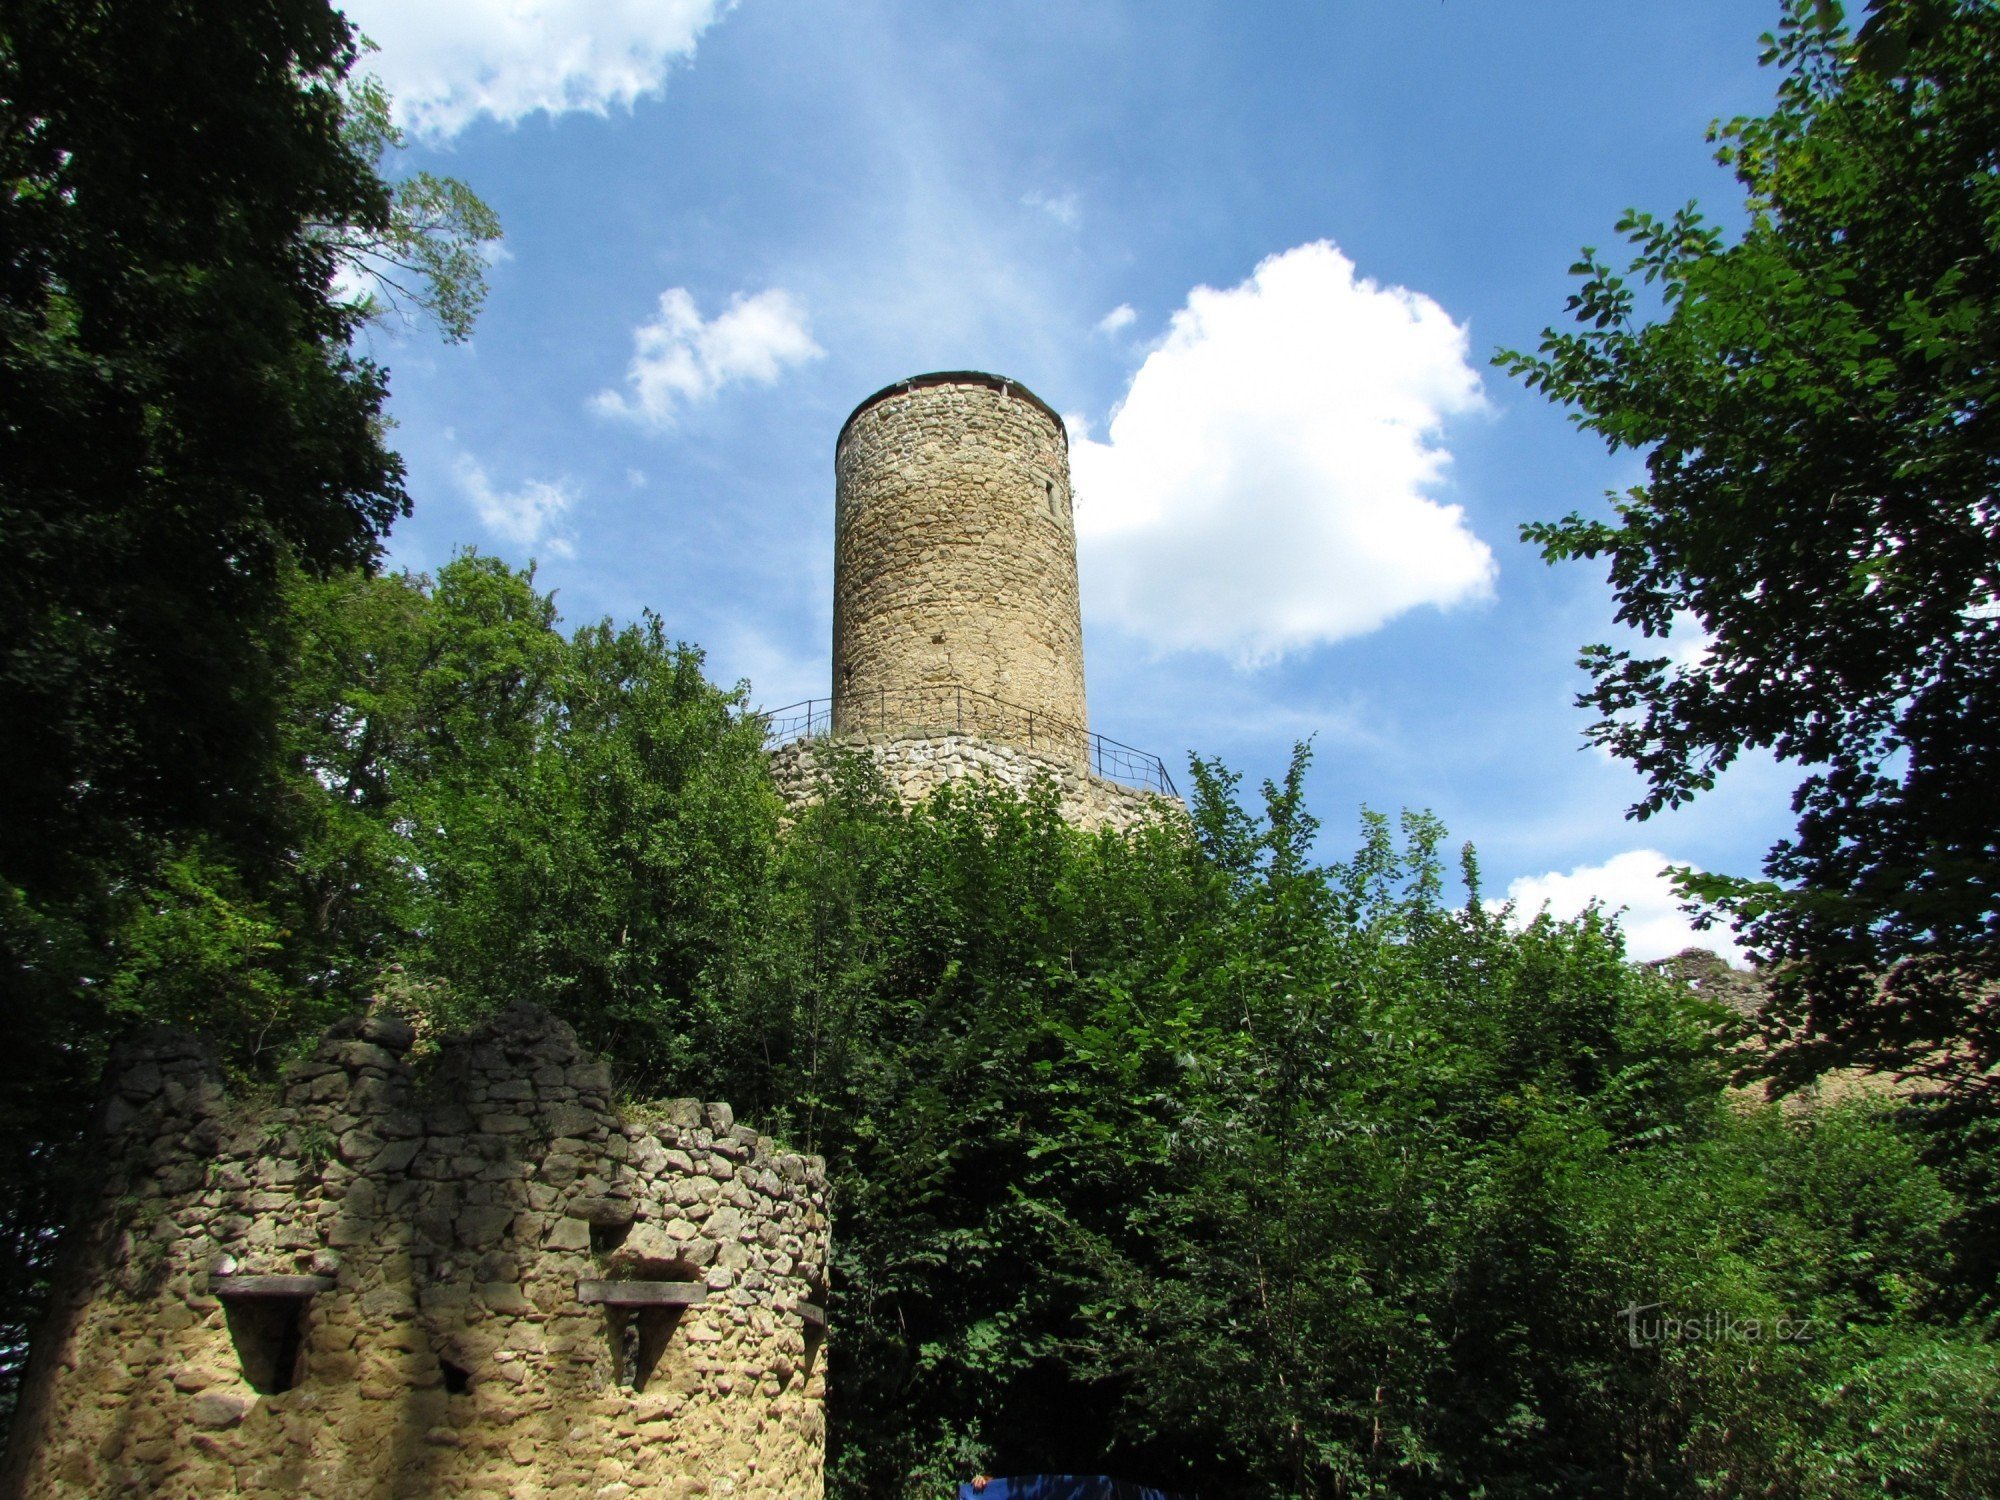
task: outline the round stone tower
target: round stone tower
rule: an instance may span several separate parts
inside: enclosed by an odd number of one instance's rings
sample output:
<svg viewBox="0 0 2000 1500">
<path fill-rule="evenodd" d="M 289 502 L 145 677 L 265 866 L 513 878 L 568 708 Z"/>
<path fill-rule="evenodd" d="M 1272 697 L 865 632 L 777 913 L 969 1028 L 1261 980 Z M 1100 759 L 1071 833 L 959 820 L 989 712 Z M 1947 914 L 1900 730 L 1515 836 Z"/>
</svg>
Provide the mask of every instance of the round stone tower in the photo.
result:
<svg viewBox="0 0 2000 1500">
<path fill-rule="evenodd" d="M 1047 751 L 1082 764 L 1086 751 L 1085 693 L 1072 499 L 1064 424 L 1051 408 L 1019 383 L 977 371 L 913 376 L 867 398 L 849 417 L 838 438 L 833 646 L 833 731 L 838 737 L 951 731 Z"/>
</svg>

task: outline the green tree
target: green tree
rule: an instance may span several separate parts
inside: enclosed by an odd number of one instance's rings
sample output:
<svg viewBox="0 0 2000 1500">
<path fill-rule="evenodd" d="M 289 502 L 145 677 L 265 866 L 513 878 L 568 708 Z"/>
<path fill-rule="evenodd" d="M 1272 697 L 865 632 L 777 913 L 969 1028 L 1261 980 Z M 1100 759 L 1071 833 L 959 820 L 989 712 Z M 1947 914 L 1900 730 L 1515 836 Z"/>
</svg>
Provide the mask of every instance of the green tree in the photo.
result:
<svg viewBox="0 0 2000 1500">
<path fill-rule="evenodd" d="M 1523 528 L 1549 560 L 1607 559 L 1620 622 L 1656 640 L 1677 626 L 1706 633 L 1696 659 L 1603 645 L 1585 648 L 1594 739 L 1648 778 L 1638 817 L 1686 802 L 1744 753 L 1764 749 L 1801 768 L 1796 833 L 1770 851 L 1763 882 L 1704 877 L 1686 886 L 1742 923 L 1753 952 L 1778 973 L 1768 1029 L 1795 1081 L 1842 1062 L 1914 1070 L 1990 1110 L 2000 1049 L 2000 925 L 2000 225 L 2000 10 L 1986 0 L 1877 0 L 1857 37 L 1831 0 L 1789 0 L 1764 59 L 1781 73 L 1775 110 L 1717 126 L 1711 134 L 1745 191 L 1743 228 L 1728 234 L 1689 206 L 1663 218 L 1633 211 L 1617 226 L 1635 251 L 1624 271 L 1586 250 L 1569 307 L 1577 326 L 1547 331 L 1537 355 L 1503 351 L 1498 360 L 1611 444 L 1645 454 L 1648 482 L 1613 498 L 1610 519 L 1579 514 Z"/>
<path fill-rule="evenodd" d="M 487 249 L 503 236 L 497 214 L 463 181 L 420 170 L 398 175 L 388 182 L 390 200 L 387 218 L 313 223 L 310 233 L 333 251 L 342 267 L 359 281 L 361 296 L 352 306 L 368 317 L 391 309 L 430 320 L 451 342 L 468 338 L 486 295 Z M 362 160 L 375 165 L 391 160 L 406 146 L 406 134 L 394 124 L 390 97 L 379 79 L 365 74 L 350 78 L 345 86 L 343 133 L 349 148 Z"/>
<path fill-rule="evenodd" d="M 294 1036 L 315 1009 L 347 1005 L 387 983 L 414 987 L 407 998 L 441 1027 L 520 999 L 545 1004 L 618 1059 L 625 1084 L 641 1091 L 701 1082 L 721 1002 L 750 950 L 779 817 L 755 719 L 741 713 L 741 697 L 705 681 L 700 651 L 669 641 L 657 616 L 620 628 L 606 621 L 563 634 L 551 594 L 500 560 L 466 552 L 435 575 L 294 577 L 289 590 L 291 647 L 284 682 L 282 810 L 288 834 L 254 883 L 284 936 L 275 959 L 312 1004 L 275 1022 L 278 1035 Z M 213 1037 L 241 1053 L 246 1033 L 217 1025 Z"/>
<path fill-rule="evenodd" d="M 1697 1494 L 1719 1473 L 1743 1493 L 1980 1492 L 1996 1480 L 1987 1403 L 2000 1363 L 1942 1296 L 1954 1198 L 1906 1133 L 1868 1104 L 1793 1120 L 1727 1098 L 1721 1011 L 1625 961 L 1616 929 L 1599 917 L 1526 927 L 1448 893 L 1435 820 L 1368 818 L 1352 859 L 1314 866 L 1300 759 L 1250 812 L 1222 767 L 1197 764 L 1192 822 L 1129 839 L 1079 837 L 1044 799 L 958 793 L 906 812 L 852 765 L 780 843 L 750 1003 L 727 1006 L 704 1072 L 828 1158 L 838 1197 L 829 1431 L 832 1494 L 925 1496 L 977 1469 L 1109 1471 L 1215 1496 Z M 1638 1302 L 1687 1319 L 1809 1320 L 1816 1343 L 1630 1342 L 1620 1311 Z M 1865 1410 L 1831 1393 L 1867 1390 Z"/>
<path fill-rule="evenodd" d="M 554 630 L 554 604 L 526 577 L 488 559 L 466 557 L 439 572 L 427 627 L 437 647 L 418 681 L 419 737 L 400 769 L 404 858 L 423 872 L 404 961 L 477 1009 L 523 998 L 547 1005 L 618 1062 L 626 1086 L 652 1093 L 672 1084 L 699 1092 L 714 1071 L 715 1012 L 732 993 L 731 971 L 748 949 L 780 812 L 762 756 L 761 725 L 742 713 L 742 698 L 705 680 L 701 651 L 669 641 L 656 615 L 621 628 L 601 621 L 564 638 Z"/>
<path fill-rule="evenodd" d="M 380 91 L 346 81 L 357 52 L 347 22 L 324 0 L 221 6 L 189 0 L 20 0 L 0 12 L 0 589 L 0 765 L 0 993 L 11 1047 L 38 1060 L 0 1084 L 0 1237 L 15 1251 L 0 1268 L 0 1391 L 48 1259 L 61 1164 L 75 1147 L 111 1034 L 156 1013 L 234 1037 L 277 1004 L 299 973 L 272 885 L 290 858 L 279 698 L 289 648 L 285 577 L 373 566 L 391 521 L 407 509 L 400 462 L 383 441 L 386 374 L 350 346 L 370 308 L 335 294 L 337 273 L 382 247 L 405 259 L 447 334 L 461 334 L 479 298 L 477 242 L 498 228 L 464 188 L 436 179 L 385 180 L 381 152 L 393 148 Z"/>
<path fill-rule="evenodd" d="M 1985 1492 L 1993 1488 L 1995 1351 L 1950 1319 L 1952 1191 L 1899 1128 L 1864 1108 L 1790 1120 L 1727 1101 L 1716 1010 L 1624 959 L 1606 921 L 1515 923 L 1446 883 L 1435 820 L 1369 818 L 1351 859 L 1315 866 L 1301 755 L 1251 812 L 1221 766 L 1196 765 L 1192 815 L 1127 836 L 1086 837 L 1062 822 L 1053 786 L 1022 797 L 975 786 L 905 809 L 860 757 L 838 761 L 820 803 L 780 819 L 755 720 L 652 620 L 566 633 L 530 574 L 465 554 L 436 575 L 289 577 L 279 841 L 198 841 L 145 873 L 98 971 L 106 1005 L 199 1028 L 240 1073 L 256 1075 L 361 996 L 388 991 L 438 1030 L 522 997 L 543 1002 L 612 1054 L 624 1089 L 729 1098 L 762 1127 L 827 1156 L 836 1200 L 828 1486 L 834 1495 L 925 1496 L 979 1468 L 1112 1470 L 1218 1496 L 1696 1494 L 1718 1473 L 1744 1493 Z M 1618 1310 L 1637 1301 L 1690 1316 L 1807 1317 L 1826 1337 L 1799 1347 L 1627 1346 Z"/>
<path fill-rule="evenodd" d="M 380 442 L 384 374 L 348 351 L 356 314 L 328 298 L 335 257 L 314 224 L 388 224 L 389 190 L 344 138 L 340 80 L 354 53 L 345 22 L 320 0 L 225 12 L 194 4 L 30 3 L 12 7 L 0 38 L 0 244 L 0 359 L 5 362 L 0 514 L 9 542 L 0 595 L 12 625 L 0 664 L 0 751 L 12 767 L 0 806 L 0 875 L 36 888 L 141 829 L 205 826 L 221 803 L 256 787 L 272 733 L 269 639 L 281 562 L 291 556 L 319 569 L 371 562 L 392 519 L 407 509 L 399 462 Z"/>
</svg>

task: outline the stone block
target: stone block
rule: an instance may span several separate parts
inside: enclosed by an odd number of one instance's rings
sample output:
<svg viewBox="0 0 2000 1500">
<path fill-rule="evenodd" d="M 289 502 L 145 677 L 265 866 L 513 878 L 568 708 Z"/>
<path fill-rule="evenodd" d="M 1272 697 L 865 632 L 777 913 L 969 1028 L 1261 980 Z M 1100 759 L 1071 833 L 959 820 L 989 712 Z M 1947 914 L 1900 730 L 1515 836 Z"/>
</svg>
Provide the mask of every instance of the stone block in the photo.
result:
<svg viewBox="0 0 2000 1500">
<path fill-rule="evenodd" d="M 507 1281 L 481 1283 L 479 1287 L 479 1298 L 488 1310 L 496 1313 L 513 1315 L 531 1312 L 533 1308 L 518 1283 Z"/>
<path fill-rule="evenodd" d="M 406 1053 L 415 1042 L 415 1030 L 411 1023 L 401 1015 L 385 1011 L 375 1011 L 363 1019 L 358 1030 L 359 1038 L 395 1054 Z"/>
<path fill-rule="evenodd" d="M 398 1174 L 408 1169 L 421 1150 L 421 1142 L 414 1140 L 397 1140 L 382 1146 L 367 1161 L 365 1169 L 371 1175 L 386 1176 Z"/>
<path fill-rule="evenodd" d="M 188 1406 L 187 1419 L 191 1425 L 199 1429 L 216 1430 L 231 1428 L 240 1424 L 253 1405 L 251 1398 L 235 1393 L 223 1391 L 208 1391 L 197 1396 Z"/>
<path fill-rule="evenodd" d="M 630 1196 L 609 1192 L 599 1195 L 578 1196 L 570 1202 L 568 1211 L 571 1216 L 582 1219 L 594 1226 L 613 1228 L 632 1223 L 636 1216 L 636 1204 Z"/>
<path fill-rule="evenodd" d="M 465 1209 L 458 1214 L 455 1223 L 455 1236 L 461 1244 L 474 1247 L 487 1245 L 502 1238 L 514 1217 L 513 1211 L 505 1206 L 485 1206 Z"/>
<path fill-rule="evenodd" d="M 607 1116 L 579 1104 L 556 1104 L 544 1112 L 544 1120 L 551 1134 L 560 1137 L 591 1139 L 604 1135 L 608 1122 Z"/>
</svg>

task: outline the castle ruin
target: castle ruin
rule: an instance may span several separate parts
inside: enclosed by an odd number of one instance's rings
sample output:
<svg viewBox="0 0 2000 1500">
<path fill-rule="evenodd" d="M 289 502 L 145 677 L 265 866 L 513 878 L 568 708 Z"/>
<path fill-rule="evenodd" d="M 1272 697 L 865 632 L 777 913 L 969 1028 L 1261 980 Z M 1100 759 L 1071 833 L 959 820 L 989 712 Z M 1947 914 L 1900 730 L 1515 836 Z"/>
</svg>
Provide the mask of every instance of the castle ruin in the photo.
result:
<svg viewBox="0 0 2000 1500">
<path fill-rule="evenodd" d="M 364 1497 L 501 1496 L 540 1500 L 811 1500 L 823 1491 L 827 1226 L 824 1167 L 735 1122 L 727 1106 L 682 1099 L 620 1117 L 605 1063 L 582 1053 L 565 1024 L 520 1005 L 413 1065 L 411 1026 L 380 1012 L 338 1024 L 310 1059 L 289 1065 L 275 1099 L 232 1099 L 192 1038 L 158 1033 L 116 1059 L 100 1139 L 101 1189 L 71 1248 L 28 1374 L 0 1492 L 11 1497 Z"/>
<path fill-rule="evenodd" d="M 521 1005 L 426 1053 L 408 1022 L 381 1009 L 341 1023 L 265 1097 L 234 1097 L 191 1037 L 156 1033 L 115 1057 L 97 1144 L 102 1178 L 69 1248 L 24 1384 L 0 1491 L 9 1500 L 103 1496 L 519 1497 L 523 1500 L 813 1500 L 822 1493 L 828 1222 L 824 1165 L 735 1122 L 728 1106 L 684 1099 L 619 1113 L 608 1068 L 547 1013 Z M 1056 787 L 1064 817 L 1084 828 L 1128 829 L 1181 806 L 1163 764 L 1088 730 L 1067 436 L 1059 416 L 1019 383 L 975 372 L 900 381 L 859 405 L 838 439 L 833 696 L 768 718 L 778 787 L 797 801 L 815 796 L 829 744 L 861 750 L 910 801 L 960 778 Z"/>
<path fill-rule="evenodd" d="M 1065 816 L 1084 828 L 1129 828 L 1178 805 L 1172 781 L 1157 758 L 1090 733 L 1087 721 L 1072 489 L 1065 426 L 1051 408 L 1018 382 L 977 371 L 915 376 L 879 391 L 855 408 L 837 438 L 832 697 L 776 711 L 770 718 L 774 776 L 788 798 L 808 798 L 828 742 L 864 752 L 906 799 L 917 800 L 950 781 L 977 776 L 1020 790 L 1045 777 L 1057 786 Z"/>
</svg>

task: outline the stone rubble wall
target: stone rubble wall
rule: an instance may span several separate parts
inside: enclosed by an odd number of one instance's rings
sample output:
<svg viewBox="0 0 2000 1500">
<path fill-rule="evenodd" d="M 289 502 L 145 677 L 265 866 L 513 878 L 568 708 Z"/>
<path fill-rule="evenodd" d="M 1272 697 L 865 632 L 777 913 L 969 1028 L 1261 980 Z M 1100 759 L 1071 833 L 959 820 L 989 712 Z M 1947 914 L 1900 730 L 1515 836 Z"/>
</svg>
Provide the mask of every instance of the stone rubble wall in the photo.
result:
<svg viewBox="0 0 2000 1500">
<path fill-rule="evenodd" d="M 949 782 L 981 778 L 1023 793 L 1044 777 L 1056 782 L 1063 818 L 1086 833 L 1106 829 L 1121 833 L 1167 817 L 1186 816 L 1182 802 L 1162 794 L 1130 788 L 1079 772 L 1066 758 L 970 736 L 875 736 L 838 740 L 804 739 L 781 746 L 770 753 L 771 772 L 780 795 L 791 805 L 802 806 L 816 800 L 833 754 L 860 753 L 874 763 L 905 803 L 915 805 Z"/>
<path fill-rule="evenodd" d="M 835 733 L 913 730 L 924 725 L 925 691 L 948 685 L 990 696 L 1049 723 L 1074 727 L 1066 754 L 1081 767 L 1086 720 L 1082 640 L 1067 442 L 1060 421 L 1025 388 L 997 377 L 969 374 L 920 379 L 874 397 L 852 416 L 837 446 L 833 676 Z"/>
<path fill-rule="evenodd" d="M 158 1035 L 118 1060 L 102 1132 L 103 1189 L 36 1347 L 0 1492 L 12 1496 L 518 1497 L 522 1500 L 682 1500 L 689 1496 L 811 1500 L 823 1491 L 825 1350 L 820 1346 L 829 1243 L 824 1166 L 734 1122 L 728 1106 L 682 1099 L 624 1119 L 612 1108 L 610 1072 L 547 1013 L 523 1005 L 446 1045 L 425 1079 L 410 1066 L 411 1027 L 381 1012 L 337 1025 L 309 1061 L 289 1065 L 275 1102 L 232 1100 L 192 1040 Z M 293 1387 L 260 1393 L 245 1365 L 251 1303 L 218 1297 L 229 1275 L 322 1275 L 332 1283 L 303 1304 Z M 591 1279 L 699 1282 L 704 1303 L 640 1316 L 580 1301 L 579 1282 Z"/>
</svg>

